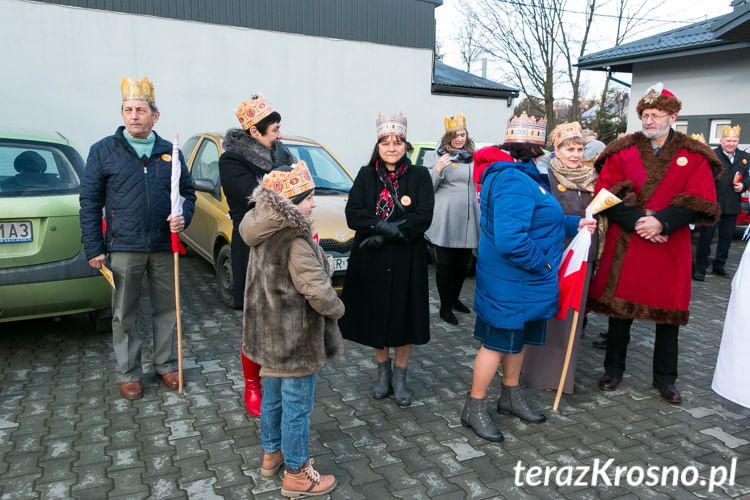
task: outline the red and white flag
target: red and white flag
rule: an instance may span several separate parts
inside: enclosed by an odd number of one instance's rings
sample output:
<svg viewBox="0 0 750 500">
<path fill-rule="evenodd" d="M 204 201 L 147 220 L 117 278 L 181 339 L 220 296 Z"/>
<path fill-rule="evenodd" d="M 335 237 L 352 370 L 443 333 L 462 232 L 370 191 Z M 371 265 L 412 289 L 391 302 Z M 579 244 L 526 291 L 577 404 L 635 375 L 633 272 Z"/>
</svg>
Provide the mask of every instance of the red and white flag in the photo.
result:
<svg viewBox="0 0 750 500">
<path fill-rule="evenodd" d="M 176 133 L 173 145 L 172 155 L 171 186 L 170 192 L 171 210 L 171 217 L 181 216 L 183 212 L 183 204 L 185 199 L 180 193 L 181 163 L 179 157 L 179 137 Z M 172 251 L 175 253 L 185 254 L 186 252 L 179 238 L 179 234 L 172 232 L 171 237 Z"/>
<path fill-rule="evenodd" d="M 580 312 L 580 308 L 585 282 L 588 255 L 591 244 L 591 235 L 586 228 L 580 230 L 565 250 L 558 272 L 559 290 L 559 308 L 555 318 L 561 320 L 565 320 L 570 308 Z"/>
</svg>

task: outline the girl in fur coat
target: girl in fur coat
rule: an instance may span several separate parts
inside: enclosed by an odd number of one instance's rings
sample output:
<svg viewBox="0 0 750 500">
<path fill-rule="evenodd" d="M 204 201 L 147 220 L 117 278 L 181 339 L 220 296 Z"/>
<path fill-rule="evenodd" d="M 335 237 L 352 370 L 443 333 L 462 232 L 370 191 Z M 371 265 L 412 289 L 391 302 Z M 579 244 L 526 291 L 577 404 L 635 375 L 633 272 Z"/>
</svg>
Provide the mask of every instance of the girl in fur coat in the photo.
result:
<svg viewBox="0 0 750 500">
<path fill-rule="evenodd" d="M 240 235 L 250 248 L 243 322 L 243 354 L 262 366 L 261 374 L 265 379 L 260 421 L 261 438 L 264 454 L 261 474 L 272 477 L 285 464 L 281 494 L 288 497 L 327 494 L 336 487 L 336 479 L 330 475 L 320 475 L 313 467 L 308 448 L 310 417 L 313 407 L 316 372 L 327 362 L 342 352 L 342 339 L 336 322 L 344 313 L 344 306 L 333 289 L 330 280 L 332 269 L 321 248 L 313 240 L 310 217 L 315 205 L 313 196 L 314 182 L 306 164 L 301 161 L 290 172 L 272 171 L 253 193 L 255 207 L 246 214 L 240 225 Z"/>
</svg>

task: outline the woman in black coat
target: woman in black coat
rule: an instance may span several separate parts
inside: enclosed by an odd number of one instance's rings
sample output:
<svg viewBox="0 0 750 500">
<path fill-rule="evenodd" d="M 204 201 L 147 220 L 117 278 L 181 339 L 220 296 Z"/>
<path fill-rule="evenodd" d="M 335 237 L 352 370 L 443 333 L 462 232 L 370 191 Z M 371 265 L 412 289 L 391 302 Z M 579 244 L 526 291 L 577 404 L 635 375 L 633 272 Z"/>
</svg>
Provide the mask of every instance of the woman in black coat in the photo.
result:
<svg viewBox="0 0 750 500">
<path fill-rule="evenodd" d="M 369 164 L 361 168 L 350 192 L 346 207 L 347 223 L 356 233 L 350 257 L 343 293 L 346 312 L 340 323 L 343 337 L 374 348 L 378 369 L 378 380 L 372 392 L 376 399 L 383 399 L 393 392 L 399 405 L 408 406 L 412 399 L 405 386 L 406 371 L 412 346 L 429 342 L 428 280 L 424 232 L 431 224 L 434 201 L 434 192 L 428 171 L 425 167 L 411 165 L 406 155 L 406 118 L 399 114 L 391 117 L 377 117 L 378 139 Z M 395 352 L 395 363 L 392 370 L 389 352 L 391 346 Z"/>
<path fill-rule="evenodd" d="M 281 114 L 272 110 L 262 94 L 242 103 L 236 114 L 243 129 L 229 129 L 225 135 L 223 145 L 224 152 L 219 159 L 220 182 L 229 206 L 229 211 L 233 224 L 231 247 L 232 281 L 234 308 L 242 307 L 244 300 L 244 291 L 249 255 L 249 248 L 239 235 L 239 225 L 245 214 L 253 207 L 248 198 L 262 180 L 263 176 L 281 164 L 290 165 L 294 160 L 280 142 L 281 136 L 280 130 Z M 249 413 L 259 417 L 261 405 L 261 380 L 259 374 L 260 366 L 242 354 L 242 363 L 245 382 L 245 402 Z"/>
</svg>

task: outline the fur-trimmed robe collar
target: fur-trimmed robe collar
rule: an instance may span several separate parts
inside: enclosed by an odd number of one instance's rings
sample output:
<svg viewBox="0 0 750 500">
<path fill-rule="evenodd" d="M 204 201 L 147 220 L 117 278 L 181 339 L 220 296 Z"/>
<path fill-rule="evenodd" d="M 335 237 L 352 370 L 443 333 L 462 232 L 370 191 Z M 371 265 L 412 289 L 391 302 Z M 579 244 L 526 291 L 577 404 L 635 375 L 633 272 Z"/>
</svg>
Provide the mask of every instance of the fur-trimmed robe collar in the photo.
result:
<svg viewBox="0 0 750 500">
<path fill-rule="evenodd" d="M 600 172 L 607 157 L 622 150 L 629 148 L 635 145 L 638 149 L 647 173 L 659 163 L 664 163 L 668 166 L 678 151 L 684 148 L 691 152 L 701 154 L 708 162 L 711 167 L 714 179 L 718 179 L 722 172 L 723 166 L 713 150 L 707 145 L 691 138 L 685 134 L 675 131 L 671 140 L 664 145 L 658 157 L 654 154 L 651 142 L 642 132 L 631 133 L 610 143 L 604 150 L 596 161 L 596 170 Z"/>
</svg>

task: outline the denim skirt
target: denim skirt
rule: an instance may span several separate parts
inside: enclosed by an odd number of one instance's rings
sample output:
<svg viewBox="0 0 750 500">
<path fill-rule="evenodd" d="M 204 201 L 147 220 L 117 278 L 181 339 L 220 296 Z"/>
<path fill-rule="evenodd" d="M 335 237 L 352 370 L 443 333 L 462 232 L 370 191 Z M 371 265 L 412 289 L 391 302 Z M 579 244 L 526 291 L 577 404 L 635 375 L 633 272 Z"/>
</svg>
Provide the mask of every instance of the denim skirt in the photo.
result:
<svg viewBox="0 0 750 500">
<path fill-rule="evenodd" d="M 524 344 L 534 345 L 539 346 L 544 345 L 546 334 L 546 320 L 534 321 L 525 323 L 523 329 L 507 329 L 494 327 L 477 318 L 475 323 L 474 338 L 482 342 L 484 347 L 487 349 L 507 354 L 516 354 L 521 352 Z"/>
</svg>

